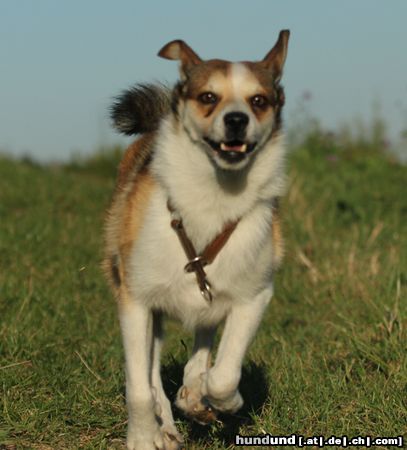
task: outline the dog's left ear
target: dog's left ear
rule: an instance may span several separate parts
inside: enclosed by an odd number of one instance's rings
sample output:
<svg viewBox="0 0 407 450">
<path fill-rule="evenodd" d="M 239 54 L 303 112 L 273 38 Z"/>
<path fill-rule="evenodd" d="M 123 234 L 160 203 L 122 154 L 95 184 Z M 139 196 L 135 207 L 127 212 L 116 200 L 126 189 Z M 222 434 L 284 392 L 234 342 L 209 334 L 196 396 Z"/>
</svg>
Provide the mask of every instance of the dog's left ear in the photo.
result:
<svg viewBox="0 0 407 450">
<path fill-rule="evenodd" d="M 181 63 L 180 67 L 181 75 L 185 77 L 190 69 L 194 66 L 202 62 L 202 60 L 184 41 L 180 40 L 175 40 L 168 43 L 159 51 L 158 56 L 168 59 L 173 60 L 179 60 Z"/>
<path fill-rule="evenodd" d="M 281 30 L 277 41 L 273 48 L 269 51 L 261 63 L 264 65 L 270 70 L 271 70 L 276 81 L 277 81 L 281 78 L 283 69 L 287 54 L 289 35 L 290 37 L 290 30 Z"/>
</svg>

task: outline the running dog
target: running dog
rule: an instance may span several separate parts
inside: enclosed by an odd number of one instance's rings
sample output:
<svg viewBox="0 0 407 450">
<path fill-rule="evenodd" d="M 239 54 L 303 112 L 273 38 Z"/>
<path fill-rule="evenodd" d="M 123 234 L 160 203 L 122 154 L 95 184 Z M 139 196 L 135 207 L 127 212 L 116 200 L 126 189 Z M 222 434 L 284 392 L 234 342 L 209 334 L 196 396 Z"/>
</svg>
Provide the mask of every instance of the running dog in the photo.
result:
<svg viewBox="0 0 407 450">
<path fill-rule="evenodd" d="M 180 61 L 180 79 L 172 90 L 157 84 L 138 85 L 118 97 L 111 110 L 115 128 L 124 133 L 142 135 L 127 150 L 120 165 L 116 189 L 106 222 L 105 270 L 117 299 L 126 361 L 126 396 L 129 418 L 126 448 L 133 450 L 178 449 L 182 447 L 183 440 L 174 423 L 171 405 L 164 391 L 160 374 L 160 350 L 162 343 L 162 318 L 168 316 L 178 319 L 196 335 L 191 357 L 184 370 L 183 384 L 177 394 L 176 405 L 188 417 L 200 423 L 209 423 L 219 413 L 234 413 L 242 406 L 243 400 L 238 389 L 243 359 L 273 293 L 273 273 L 281 260 L 282 244 L 278 215 L 278 200 L 284 192 L 285 171 L 281 113 L 284 102 L 284 93 L 280 82 L 287 52 L 289 30 L 282 30 L 275 45 L 261 61 L 236 63 L 218 59 L 203 60 L 182 40 L 171 41 L 160 50 L 159 57 Z M 226 320 L 215 362 L 211 364 L 210 354 L 217 325 Z"/>
</svg>

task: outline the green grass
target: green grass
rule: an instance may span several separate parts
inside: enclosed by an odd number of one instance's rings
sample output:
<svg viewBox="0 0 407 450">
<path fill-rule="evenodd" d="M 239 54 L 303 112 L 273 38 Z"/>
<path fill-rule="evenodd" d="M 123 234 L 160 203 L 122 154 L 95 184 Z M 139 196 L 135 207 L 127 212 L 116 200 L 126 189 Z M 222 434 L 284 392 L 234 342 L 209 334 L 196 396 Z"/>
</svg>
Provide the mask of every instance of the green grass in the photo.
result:
<svg viewBox="0 0 407 450">
<path fill-rule="evenodd" d="M 238 415 L 206 428 L 191 424 L 177 415 L 177 423 L 187 437 L 187 449 L 232 449 L 234 433 L 255 434 L 265 432 L 280 435 L 394 436 L 407 434 L 406 284 L 407 280 L 407 195 L 406 191 L 407 169 L 372 148 L 360 146 L 344 148 L 331 137 L 311 136 L 290 157 L 290 189 L 283 206 L 286 253 L 285 264 L 276 277 L 276 293 L 246 360 L 241 387 L 246 403 Z M 100 268 L 103 216 L 114 186 L 115 159 L 104 153 L 103 158 L 76 162 L 64 167 L 45 167 L 4 158 L 0 160 L 0 390 L 0 448 L 59 449 L 90 449 L 123 448 L 126 425 L 124 394 L 123 356 L 115 305 L 102 276 Z M 163 360 L 163 376 L 168 392 L 173 396 L 181 380 L 183 366 L 191 349 L 191 338 L 175 324 L 170 324 Z"/>
</svg>

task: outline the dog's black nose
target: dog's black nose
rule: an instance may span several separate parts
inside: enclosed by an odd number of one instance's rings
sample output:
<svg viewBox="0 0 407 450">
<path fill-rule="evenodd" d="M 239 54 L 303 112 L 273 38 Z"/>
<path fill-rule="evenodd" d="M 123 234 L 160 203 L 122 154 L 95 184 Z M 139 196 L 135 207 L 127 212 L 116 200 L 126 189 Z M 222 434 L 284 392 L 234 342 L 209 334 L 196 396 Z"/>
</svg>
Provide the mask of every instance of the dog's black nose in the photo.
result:
<svg viewBox="0 0 407 450">
<path fill-rule="evenodd" d="M 238 132 L 238 131 L 242 131 L 245 129 L 249 122 L 249 116 L 246 114 L 242 112 L 229 112 L 231 113 L 227 113 L 224 117 L 224 122 L 227 128 L 231 131 Z"/>
</svg>

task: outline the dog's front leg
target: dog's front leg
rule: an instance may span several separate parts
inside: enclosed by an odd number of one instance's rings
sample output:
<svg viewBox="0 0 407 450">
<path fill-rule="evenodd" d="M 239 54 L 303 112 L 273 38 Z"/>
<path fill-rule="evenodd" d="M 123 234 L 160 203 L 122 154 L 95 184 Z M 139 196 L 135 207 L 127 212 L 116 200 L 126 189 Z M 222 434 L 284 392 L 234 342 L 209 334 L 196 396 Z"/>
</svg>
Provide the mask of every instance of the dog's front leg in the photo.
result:
<svg viewBox="0 0 407 450">
<path fill-rule="evenodd" d="M 165 448 L 162 434 L 156 418 L 154 409 L 155 403 L 150 382 L 152 342 L 152 312 L 144 305 L 129 297 L 128 292 L 121 292 L 119 306 L 119 312 L 126 362 L 126 399 L 129 417 L 128 421 L 127 448 L 131 450 L 153 450 Z"/>
<path fill-rule="evenodd" d="M 202 394 L 206 397 L 210 404 L 219 411 L 233 413 L 240 409 L 243 404 L 243 400 L 238 390 L 238 386 L 241 376 L 241 372 L 244 356 L 251 341 L 260 323 L 264 311 L 272 296 L 272 287 L 270 286 L 257 295 L 254 299 L 249 300 L 245 303 L 239 303 L 233 306 L 226 320 L 224 331 L 219 347 L 215 363 L 203 378 Z"/>
<path fill-rule="evenodd" d="M 214 411 L 207 402 L 203 401 L 201 392 L 202 376 L 209 370 L 210 364 L 210 356 L 214 338 L 216 331 L 216 327 L 202 327 L 195 330 L 195 341 L 192 355 L 185 367 L 183 379 L 183 385 L 179 390 L 177 394 L 176 404 L 186 416 L 202 424 L 206 424 L 212 421 L 216 418 Z"/>
</svg>

